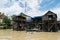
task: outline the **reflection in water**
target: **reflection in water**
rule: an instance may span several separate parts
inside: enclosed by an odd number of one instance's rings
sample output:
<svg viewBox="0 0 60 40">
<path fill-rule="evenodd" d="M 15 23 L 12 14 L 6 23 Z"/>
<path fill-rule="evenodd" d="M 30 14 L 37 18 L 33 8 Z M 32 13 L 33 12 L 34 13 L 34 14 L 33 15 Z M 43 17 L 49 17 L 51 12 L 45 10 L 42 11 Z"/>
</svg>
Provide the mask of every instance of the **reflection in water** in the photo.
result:
<svg viewBox="0 0 60 40">
<path fill-rule="evenodd" d="M 59 40 L 60 38 L 60 32 L 31 32 L 19 31 L 7 30 L 0 30 L 0 40 Z"/>
</svg>

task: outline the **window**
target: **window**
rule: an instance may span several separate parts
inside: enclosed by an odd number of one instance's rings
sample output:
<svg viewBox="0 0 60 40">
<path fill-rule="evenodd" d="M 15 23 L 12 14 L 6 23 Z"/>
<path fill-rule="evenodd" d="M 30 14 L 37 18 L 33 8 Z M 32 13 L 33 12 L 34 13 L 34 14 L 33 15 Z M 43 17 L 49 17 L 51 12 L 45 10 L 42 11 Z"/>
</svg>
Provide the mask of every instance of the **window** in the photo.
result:
<svg viewBox="0 0 60 40">
<path fill-rule="evenodd" d="M 48 15 L 48 20 L 52 20 L 53 16 L 54 15 Z"/>
</svg>

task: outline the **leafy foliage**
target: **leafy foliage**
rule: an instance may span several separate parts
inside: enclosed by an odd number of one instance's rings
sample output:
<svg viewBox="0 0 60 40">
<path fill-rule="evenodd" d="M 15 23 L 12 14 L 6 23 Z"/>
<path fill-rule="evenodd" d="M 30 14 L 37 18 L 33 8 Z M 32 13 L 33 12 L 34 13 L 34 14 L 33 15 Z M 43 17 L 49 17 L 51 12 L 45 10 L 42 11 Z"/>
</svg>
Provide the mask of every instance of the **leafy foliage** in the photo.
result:
<svg viewBox="0 0 60 40">
<path fill-rule="evenodd" d="M 5 23 L 4 27 L 3 28 L 3 29 L 7 29 L 11 28 L 11 20 L 7 17 L 6 16 L 3 20 L 3 23 Z"/>
<path fill-rule="evenodd" d="M 7 17 L 6 16 L 3 20 L 3 23 L 8 24 L 12 23 L 11 22 L 11 20 Z"/>
</svg>

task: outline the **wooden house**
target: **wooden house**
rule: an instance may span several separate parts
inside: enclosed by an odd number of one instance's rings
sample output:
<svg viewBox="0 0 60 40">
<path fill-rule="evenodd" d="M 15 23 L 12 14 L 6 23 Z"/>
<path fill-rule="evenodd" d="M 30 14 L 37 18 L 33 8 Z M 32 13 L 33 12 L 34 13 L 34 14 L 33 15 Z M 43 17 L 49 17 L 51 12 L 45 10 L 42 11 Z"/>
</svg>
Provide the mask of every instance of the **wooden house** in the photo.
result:
<svg viewBox="0 0 60 40">
<path fill-rule="evenodd" d="M 45 21 L 51 20 L 54 21 L 56 20 L 57 22 L 57 14 L 54 13 L 50 11 L 49 11 L 44 15 L 43 16 L 42 20 Z"/>
<path fill-rule="evenodd" d="M 57 14 L 54 13 L 50 11 L 47 12 L 47 13 L 42 16 L 38 16 L 33 18 L 29 16 L 22 13 L 19 15 L 14 17 L 13 20 L 15 23 L 14 27 L 12 28 L 15 30 L 22 30 L 20 29 L 25 30 L 25 28 L 30 29 L 31 29 L 34 30 L 32 29 L 36 30 L 33 28 L 38 28 L 38 31 L 41 31 L 39 30 L 49 32 L 53 31 L 54 32 L 58 31 L 58 29 L 57 25 L 58 27 L 57 22 Z"/>
<path fill-rule="evenodd" d="M 58 30 L 57 27 L 57 14 L 54 13 L 50 11 L 48 11 L 44 16 L 43 14 L 42 21 L 43 25 L 42 23 L 42 29 L 45 31 L 57 31 Z"/>
<path fill-rule="evenodd" d="M 26 26 L 30 21 L 30 19 L 31 17 L 22 13 L 19 15 L 14 17 L 13 20 L 15 23 L 14 27 L 12 28 L 15 30 L 26 30 L 24 29 L 28 26 Z"/>
</svg>

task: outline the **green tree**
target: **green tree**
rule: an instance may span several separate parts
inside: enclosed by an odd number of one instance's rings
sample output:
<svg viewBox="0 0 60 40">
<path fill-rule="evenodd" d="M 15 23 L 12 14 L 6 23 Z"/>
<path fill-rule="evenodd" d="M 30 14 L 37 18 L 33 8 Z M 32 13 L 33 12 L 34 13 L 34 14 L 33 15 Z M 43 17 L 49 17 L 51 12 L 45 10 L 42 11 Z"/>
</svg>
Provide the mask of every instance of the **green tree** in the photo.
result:
<svg viewBox="0 0 60 40">
<path fill-rule="evenodd" d="M 11 26 L 11 20 L 7 17 L 6 16 L 3 20 L 3 23 L 5 23 L 4 28 L 11 28 L 10 24 Z"/>
<path fill-rule="evenodd" d="M 7 17 L 6 16 L 3 20 L 3 23 L 8 24 L 12 23 L 11 22 L 11 20 Z"/>
</svg>

